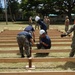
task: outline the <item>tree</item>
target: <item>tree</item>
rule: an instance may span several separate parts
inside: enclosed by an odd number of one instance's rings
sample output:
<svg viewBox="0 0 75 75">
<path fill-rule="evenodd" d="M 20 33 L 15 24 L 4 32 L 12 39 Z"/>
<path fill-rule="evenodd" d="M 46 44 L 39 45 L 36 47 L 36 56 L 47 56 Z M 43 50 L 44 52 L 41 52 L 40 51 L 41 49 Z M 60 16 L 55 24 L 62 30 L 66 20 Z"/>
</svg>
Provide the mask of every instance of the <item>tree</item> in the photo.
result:
<svg viewBox="0 0 75 75">
<path fill-rule="evenodd" d="M 21 0 L 21 6 L 22 10 L 27 17 L 32 16 L 30 15 L 34 15 L 34 13 L 33 12 L 37 10 L 39 2 L 39 0 Z"/>
<path fill-rule="evenodd" d="M 0 8 L 0 13 L 2 13 L 2 10 L 4 9 Z"/>
<path fill-rule="evenodd" d="M 1 0 L 0 1 L 0 13 L 2 13 L 2 9 L 3 11 L 2 6 Z"/>
<path fill-rule="evenodd" d="M 55 0 L 55 7 L 56 5 L 55 10 L 59 10 L 59 12 L 63 13 L 69 16 L 70 22 L 72 20 L 71 16 L 71 12 L 72 14 L 74 12 L 75 4 L 75 0 Z"/>
<path fill-rule="evenodd" d="M 54 0 L 41 0 L 41 4 L 39 4 L 40 9 L 39 7 L 38 10 L 38 11 L 44 15 L 49 15 L 50 13 L 55 14 L 56 12 L 54 9 L 54 2 L 55 4 Z"/>
<path fill-rule="evenodd" d="M 22 0 L 22 2 L 21 6 L 23 10 L 23 11 L 28 12 L 35 11 L 41 13 L 43 15 L 47 15 L 51 13 L 61 15 L 61 14 L 65 14 L 68 15 L 70 20 L 71 20 L 71 13 L 75 13 L 75 0 Z"/>
<path fill-rule="evenodd" d="M 51 13 L 56 13 L 55 9 L 54 8 L 54 4 L 56 0 L 22 0 L 21 5 L 22 10 L 23 8 L 23 12 L 24 10 L 28 12 L 33 11 L 37 11 L 35 12 L 39 13 L 43 15 L 47 15 Z"/>
<path fill-rule="evenodd" d="M 16 20 L 16 16 L 18 13 L 19 9 L 19 5 L 18 0 L 8 0 L 8 13 L 10 13 L 12 21 Z"/>
</svg>

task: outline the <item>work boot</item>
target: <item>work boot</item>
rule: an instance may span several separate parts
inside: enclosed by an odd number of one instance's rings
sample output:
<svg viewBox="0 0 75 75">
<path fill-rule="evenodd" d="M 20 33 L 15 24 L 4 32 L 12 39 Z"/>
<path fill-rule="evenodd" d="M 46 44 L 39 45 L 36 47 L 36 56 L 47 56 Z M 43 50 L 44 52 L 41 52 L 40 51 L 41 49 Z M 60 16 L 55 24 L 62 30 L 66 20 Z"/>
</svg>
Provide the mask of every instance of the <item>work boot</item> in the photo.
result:
<svg viewBox="0 0 75 75">
<path fill-rule="evenodd" d="M 32 56 L 28 55 L 27 58 L 30 58 Z"/>
<path fill-rule="evenodd" d="M 22 58 L 26 57 L 22 54 L 21 57 Z"/>
<path fill-rule="evenodd" d="M 69 57 L 73 57 L 75 52 L 73 51 L 71 51 Z"/>
</svg>

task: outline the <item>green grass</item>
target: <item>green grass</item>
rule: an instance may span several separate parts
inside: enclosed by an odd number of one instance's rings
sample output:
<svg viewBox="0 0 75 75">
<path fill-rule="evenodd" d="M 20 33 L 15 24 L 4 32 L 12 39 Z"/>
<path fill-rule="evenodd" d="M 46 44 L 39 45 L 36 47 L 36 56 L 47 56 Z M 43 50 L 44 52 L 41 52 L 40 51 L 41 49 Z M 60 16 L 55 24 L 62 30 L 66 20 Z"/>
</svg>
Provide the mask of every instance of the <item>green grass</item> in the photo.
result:
<svg viewBox="0 0 75 75">
<path fill-rule="evenodd" d="M 69 53 L 70 52 L 66 53 L 49 53 L 49 55 L 47 56 L 39 55 L 35 53 L 32 54 L 32 57 L 56 57 L 54 58 L 59 57 L 68 57 Z M 18 55 L 15 53 L 9 54 L 11 53 L 2 53 L 4 54 L 0 54 L 0 58 L 20 58 L 20 55 Z"/>
<path fill-rule="evenodd" d="M 31 71 L 75 71 L 75 63 L 71 62 L 45 62 L 47 63 L 43 62 L 38 62 L 34 63 L 34 62 L 31 64 L 35 65 L 36 68 L 33 70 Z M 29 71 L 24 67 L 29 64 L 25 62 L 26 63 L 0 63 L 0 72 L 22 72 Z M 23 30 L 27 25 L 28 24 L 24 24 L 20 22 L 16 23 L 13 23 L 9 22 L 7 26 L 5 23 L 6 22 L 0 22 L 0 31 L 4 29 L 15 30 Z M 54 58 L 61 57 L 68 57 L 69 56 L 69 52 L 65 53 L 49 53 L 49 55 L 47 56 L 45 57 L 54 57 Z M 0 54 L 0 58 L 20 58 L 20 55 L 15 54 L 17 53 L 11 53 L 13 54 L 8 53 L 6 54 L 5 52 L 4 54 Z M 64 31 L 64 25 L 50 25 L 50 28 L 58 29 Z M 18 47 L 5 47 L 7 48 L 1 47 L 0 50 L 19 50 Z M 50 49 L 59 49 L 57 50 L 64 49 L 71 49 L 71 47 L 70 46 L 62 47 L 64 46 L 60 47 L 59 46 L 57 47 L 53 47 Z M 42 56 L 38 56 L 36 57 L 36 55 L 37 54 L 33 53 L 32 56 L 35 57 L 37 58 L 38 57 L 41 58 L 39 57 L 46 58 Z M 36 50 L 36 47 L 31 48 L 34 50 Z M 63 43 L 62 41 L 61 43 Z M 70 41 L 69 43 L 71 43 Z M 10 44 L 9 42 L 8 44 Z M 67 42 L 66 43 L 67 45 Z"/>
<path fill-rule="evenodd" d="M 75 71 L 75 63 L 71 62 L 50 62 L 44 63 L 46 62 L 43 62 L 39 63 L 33 63 L 34 66 L 35 64 L 35 69 L 31 70 L 34 71 L 63 71 L 61 70 L 66 71 Z M 12 63 L 14 64 L 10 63 L 6 64 L 8 63 L 1 63 L 0 66 L 0 72 L 18 72 L 16 71 L 21 72 L 29 71 L 24 67 L 29 64 L 27 63 Z M 37 64 L 37 65 L 36 66 L 36 64 Z"/>
</svg>

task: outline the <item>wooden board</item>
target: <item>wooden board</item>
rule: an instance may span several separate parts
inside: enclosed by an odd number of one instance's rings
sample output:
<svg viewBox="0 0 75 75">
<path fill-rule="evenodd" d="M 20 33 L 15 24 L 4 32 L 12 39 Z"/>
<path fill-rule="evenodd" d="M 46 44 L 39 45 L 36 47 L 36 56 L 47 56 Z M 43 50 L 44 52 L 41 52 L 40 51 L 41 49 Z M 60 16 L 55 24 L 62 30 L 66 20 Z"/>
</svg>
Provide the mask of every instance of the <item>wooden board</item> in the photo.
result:
<svg viewBox="0 0 75 75">
<path fill-rule="evenodd" d="M 57 58 L 47 57 L 44 58 L 41 57 L 37 58 L 31 58 L 32 62 L 70 62 L 68 61 L 73 62 L 75 62 L 75 58 L 63 58 L 65 57 L 61 58 Z M 0 63 L 15 63 L 28 62 L 28 58 L 0 58 Z"/>
<path fill-rule="evenodd" d="M 75 71 L 68 71 L 70 72 L 64 71 L 40 71 L 34 72 L 36 71 L 30 72 L 32 71 L 28 72 L 1 72 L 0 75 L 75 75 Z"/>
<path fill-rule="evenodd" d="M 44 50 L 40 49 L 42 50 L 32 50 L 32 53 L 45 53 L 56 52 L 54 53 L 63 52 L 70 52 L 70 49 L 66 49 L 58 50 L 49 50 L 51 49 Z M 19 50 L 0 50 L 0 53 L 19 53 Z"/>
</svg>

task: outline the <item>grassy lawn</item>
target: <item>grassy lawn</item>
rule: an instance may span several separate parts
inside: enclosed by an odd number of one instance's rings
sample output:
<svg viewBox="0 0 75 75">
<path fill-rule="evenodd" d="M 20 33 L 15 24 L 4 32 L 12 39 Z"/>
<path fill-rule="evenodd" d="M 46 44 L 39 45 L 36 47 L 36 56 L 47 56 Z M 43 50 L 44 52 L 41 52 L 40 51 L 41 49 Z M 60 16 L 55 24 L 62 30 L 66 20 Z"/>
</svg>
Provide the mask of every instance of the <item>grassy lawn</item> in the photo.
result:
<svg viewBox="0 0 75 75">
<path fill-rule="evenodd" d="M 33 63 L 33 65 L 36 65 L 36 68 L 33 70 L 32 71 L 75 71 L 75 63 L 72 62 L 48 62 L 49 63 L 41 62 L 41 63 Z M 0 72 L 25 72 L 25 71 L 29 71 L 24 67 L 29 64 L 28 63 L 13 63 L 13 64 L 12 63 L 8 63 L 8 64 L 7 63 L 2 63 L 0 64 Z M 37 65 L 36 64 L 37 64 Z"/>
<path fill-rule="evenodd" d="M 34 63 L 32 64 L 36 66 L 36 69 L 32 70 L 33 71 L 74 71 L 75 69 L 75 63 L 73 62 L 46 62 L 48 63 L 42 62 L 40 63 L 39 61 L 38 63 Z M 24 67 L 29 63 L 0 63 L 0 72 L 14 72 L 12 71 L 16 72 L 20 72 L 29 71 Z M 6 22 L 0 22 L 0 31 L 1 31 L 5 29 L 14 30 L 22 30 L 29 24 L 25 24 L 20 22 L 13 23 L 9 22 L 7 26 L 5 23 Z M 69 52 L 65 53 L 51 53 L 47 56 L 45 57 L 55 57 L 53 58 L 62 57 L 68 57 L 69 56 Z M 11 53 L 13 54 L 8 53 L 6 54 L 5 52 L 4 54 L 0 54 L 0 58 L 20 58 L 20 55 L 15 54 L 17 53 Z M 50 29 L 58 29 L 64 31 L 64 25 L 50 25 Z M 18 47 L 12 47 L 14 48 L 8 47 L 4 48 L 6 47 L 1 47 L 0 50 L 19 50 Z M 52 47 L 52 49 L 60 49 L 58 50 L 63 49 L 71 49 L 71 47 L 69 46 L 65 46 L 67 47 Z M 64 42 L 55 42 L 57 45 L 57 43 L 60 44 L 60 43 L 64 44 Z M 31 55 L 34 57 L 36 57 L 36 54 L 34 53 Z M 11 44 L 9 43 L 0 43 L 1 44 Z M 35 50 L 37 48 L 35 47 L 31 48 Z M 67 42 L 70 43 L 71 45 L 71 42 Z M 36 26 L 34 25 L 33 25 L 34 27 Z M 68 43 L 66 42 L 65 42 L 66 44 Z M 12 44 L 14 44 L 13 42 Z M 41 57 L 40 55 L 39 57 Z M 42 58 L 44 58 L 43 56 Z"/>
</svg>

